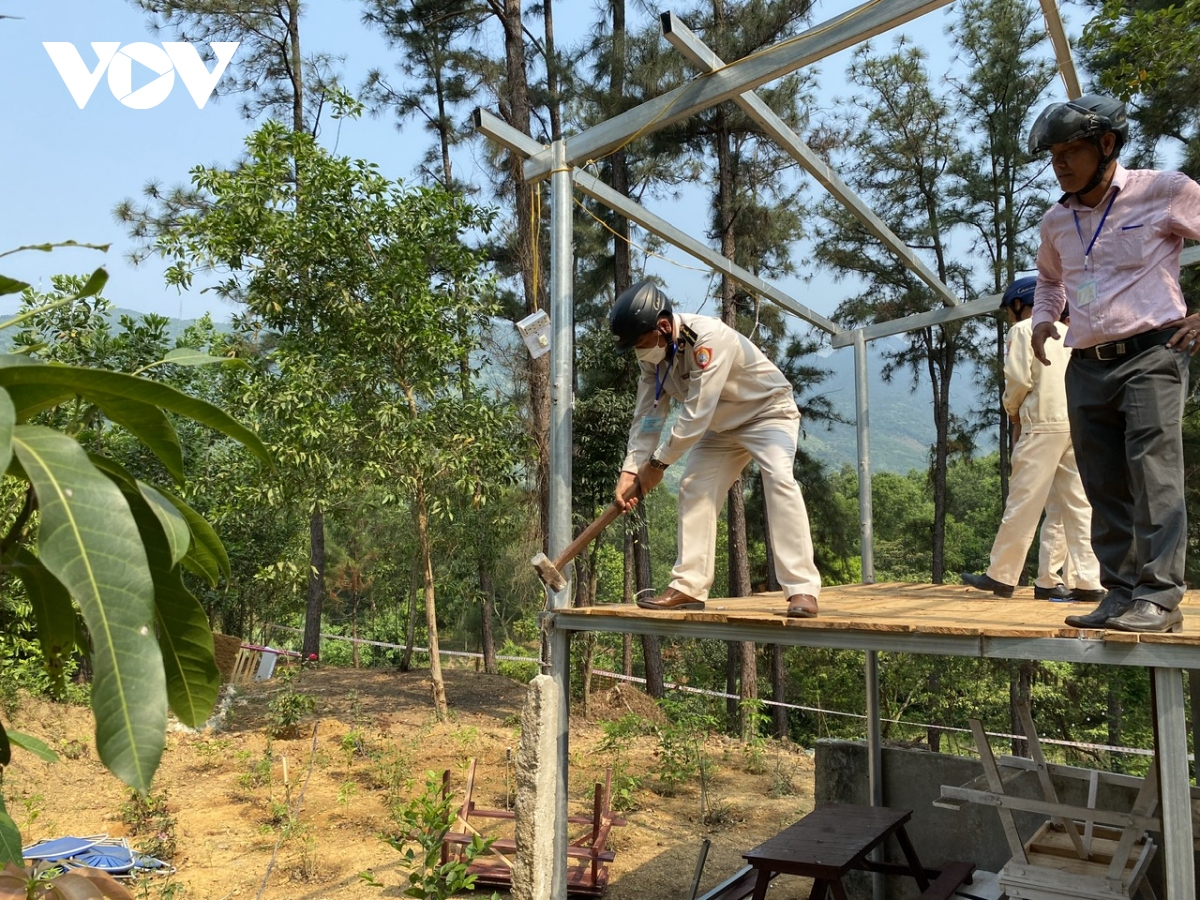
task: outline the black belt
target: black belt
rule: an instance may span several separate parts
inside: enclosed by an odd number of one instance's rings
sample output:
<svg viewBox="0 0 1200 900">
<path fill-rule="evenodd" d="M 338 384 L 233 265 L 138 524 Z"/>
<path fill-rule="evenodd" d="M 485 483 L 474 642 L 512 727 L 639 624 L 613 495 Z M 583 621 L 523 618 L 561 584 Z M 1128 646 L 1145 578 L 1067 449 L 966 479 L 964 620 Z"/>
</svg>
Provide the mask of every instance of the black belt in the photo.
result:
<svg viewBox="0 0 1200 900">
<path fill-rule="evenodd" d="M 1152 347 L 1166 344 L 1177 332 L 1177 328 L 1168 328 L 1159 330 L 1144 332 L 1119 341 L 1110 342 L 1086 348 L 1073 348 L 1072 354 L 1089 360 L 1112 361 L 1135 356 Z"/>
</svg>

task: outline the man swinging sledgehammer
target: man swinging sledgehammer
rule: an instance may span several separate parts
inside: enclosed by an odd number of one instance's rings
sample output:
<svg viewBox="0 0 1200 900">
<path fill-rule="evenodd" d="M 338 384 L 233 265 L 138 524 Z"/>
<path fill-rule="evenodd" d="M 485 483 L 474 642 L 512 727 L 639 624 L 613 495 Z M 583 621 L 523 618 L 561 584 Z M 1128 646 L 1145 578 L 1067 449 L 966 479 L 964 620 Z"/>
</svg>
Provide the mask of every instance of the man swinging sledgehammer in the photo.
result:
<svg viewBox="0 0 1200 900">
<path fill-rule="evenodd" d="M 638 600 L 639 607 L 652 610 L 702 609 L 714 577 L 717 518 L 728 491 L 748 462 L 754 460 L 761 469 L 777 578 L 787 599 L 788 617 L 809 618 L 817 616 L 820 587 L 805 504 L 793 470 L 800 420 L 791 385 L 777 367 L 750 340 L 714 317 L 673 312 L 669 299 L 652 281 L 642 280 L 620 294 L 609 315 L 617 353 L 636 352 L 640 365 L 637 401 L 622 469 L 615 491 L 615 504 L 625 511 L 661 482 L 665 470 L 690 450 L 679 489 L 678 555 L 667 590 L 652 599 Z M 664 426 L 672 400 L 681 404 L 680 416 L 669 431 Z"/>
</svg>

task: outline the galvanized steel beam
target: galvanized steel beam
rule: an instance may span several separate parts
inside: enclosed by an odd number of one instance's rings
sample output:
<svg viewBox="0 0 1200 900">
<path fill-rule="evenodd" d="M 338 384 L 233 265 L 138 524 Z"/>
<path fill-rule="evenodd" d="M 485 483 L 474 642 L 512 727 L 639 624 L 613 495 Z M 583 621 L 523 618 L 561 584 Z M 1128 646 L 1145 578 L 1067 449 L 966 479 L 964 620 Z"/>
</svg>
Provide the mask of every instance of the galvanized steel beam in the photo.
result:
<svg viewBox="0 0 1200 900">
<path fill-rule="evenodd" d="M 708 265 L 714 270 L 725 274 L 750 289 L 767 297 L 804 320 L 832 334 L 841 333 L 841 327 L 826 317 L 808 308 L 777 288 L 727 259 L 711 248 L 676 228 L 666 221 L 613 189 L 600 180 L 580 169 L 575 169 L 573 179 L 580 190 L 649 231 Z"/>
<path fill-rule="evenodd" d="M 875 213 L 772 109 L 753 92 L 746 92 L 733 98 L 735 103 L 765 130 L 793 159 L 846 208 L 908 268 L 952 305 L 959 304 L 959 298 Z M 661 15 L 664 37 L 690 61 L 706 71 L 717 71 L 727 64 L 669 11 Z"/>
<path fill-rule="evenodd" d="M 628 110 L 568 139 L 568 164 L 580 164 L 602 157 L 640 135 L 647 134 L 687 118 L 718 103 L 732 98 L 946 5 L 952 0 L 871 0 L 788 40 L 738 61 L 717 72 L 706 75 Z M 544 149 L 530 159 L 525 171 L 526 180 L 536 180 L 546 176 L 552 167 L 549 151 Z"/>
<path fill-rule="evenodd" d="M 1193 837 L 1189 775 L 1186 756 L 1187 740 L 1182 668 L 1155 668 L 1151 672 L 1156 722 L 1156 762 L 1159 772 L 1164 863 L 1164 886 L 1168 900 L 1196 900 L 1196 882 L 1194 870 Z"/>
<path fill-rule="evenodd" d="M 1048 35 L 1053 46 L 1060 76 L 1063 81 L 1067 96 L 1071 100 L 1081 96 L 1082 92 L 1065 29 L 1056 0 L 1040 0 L 1041 7 Z"/>
</svg>

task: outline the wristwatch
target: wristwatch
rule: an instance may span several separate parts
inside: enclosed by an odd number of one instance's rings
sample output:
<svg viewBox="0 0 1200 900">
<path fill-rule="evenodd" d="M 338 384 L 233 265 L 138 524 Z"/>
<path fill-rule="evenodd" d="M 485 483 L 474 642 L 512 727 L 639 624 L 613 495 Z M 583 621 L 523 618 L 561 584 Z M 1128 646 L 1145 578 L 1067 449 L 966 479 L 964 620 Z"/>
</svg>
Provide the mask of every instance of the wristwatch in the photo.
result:
<svg viewBox="0 0 1200 900">
<path fill-rule="evenodd" d="M 663 462 L 652 456 L 648 461 L 650 466 L 655 469 L 661 470 L 665 470 L 669 467 L 668 463 Z"/>
</svg>

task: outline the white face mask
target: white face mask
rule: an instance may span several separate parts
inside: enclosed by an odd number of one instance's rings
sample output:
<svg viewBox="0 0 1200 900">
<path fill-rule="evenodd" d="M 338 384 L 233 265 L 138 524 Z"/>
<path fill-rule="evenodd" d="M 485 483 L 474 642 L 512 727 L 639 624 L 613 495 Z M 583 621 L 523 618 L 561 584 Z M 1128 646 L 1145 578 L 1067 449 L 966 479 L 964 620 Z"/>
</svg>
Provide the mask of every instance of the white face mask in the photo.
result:
<svg viewBox="0 0 1200 900">
<path fill-rule="evenodd" d="M 635 348 L 635 353 L 639 361 L 651 364 L 656 366 L 665 360 L 666 354 L 666 347 L 659 346 L 648 348 Z"/>
</svg>

